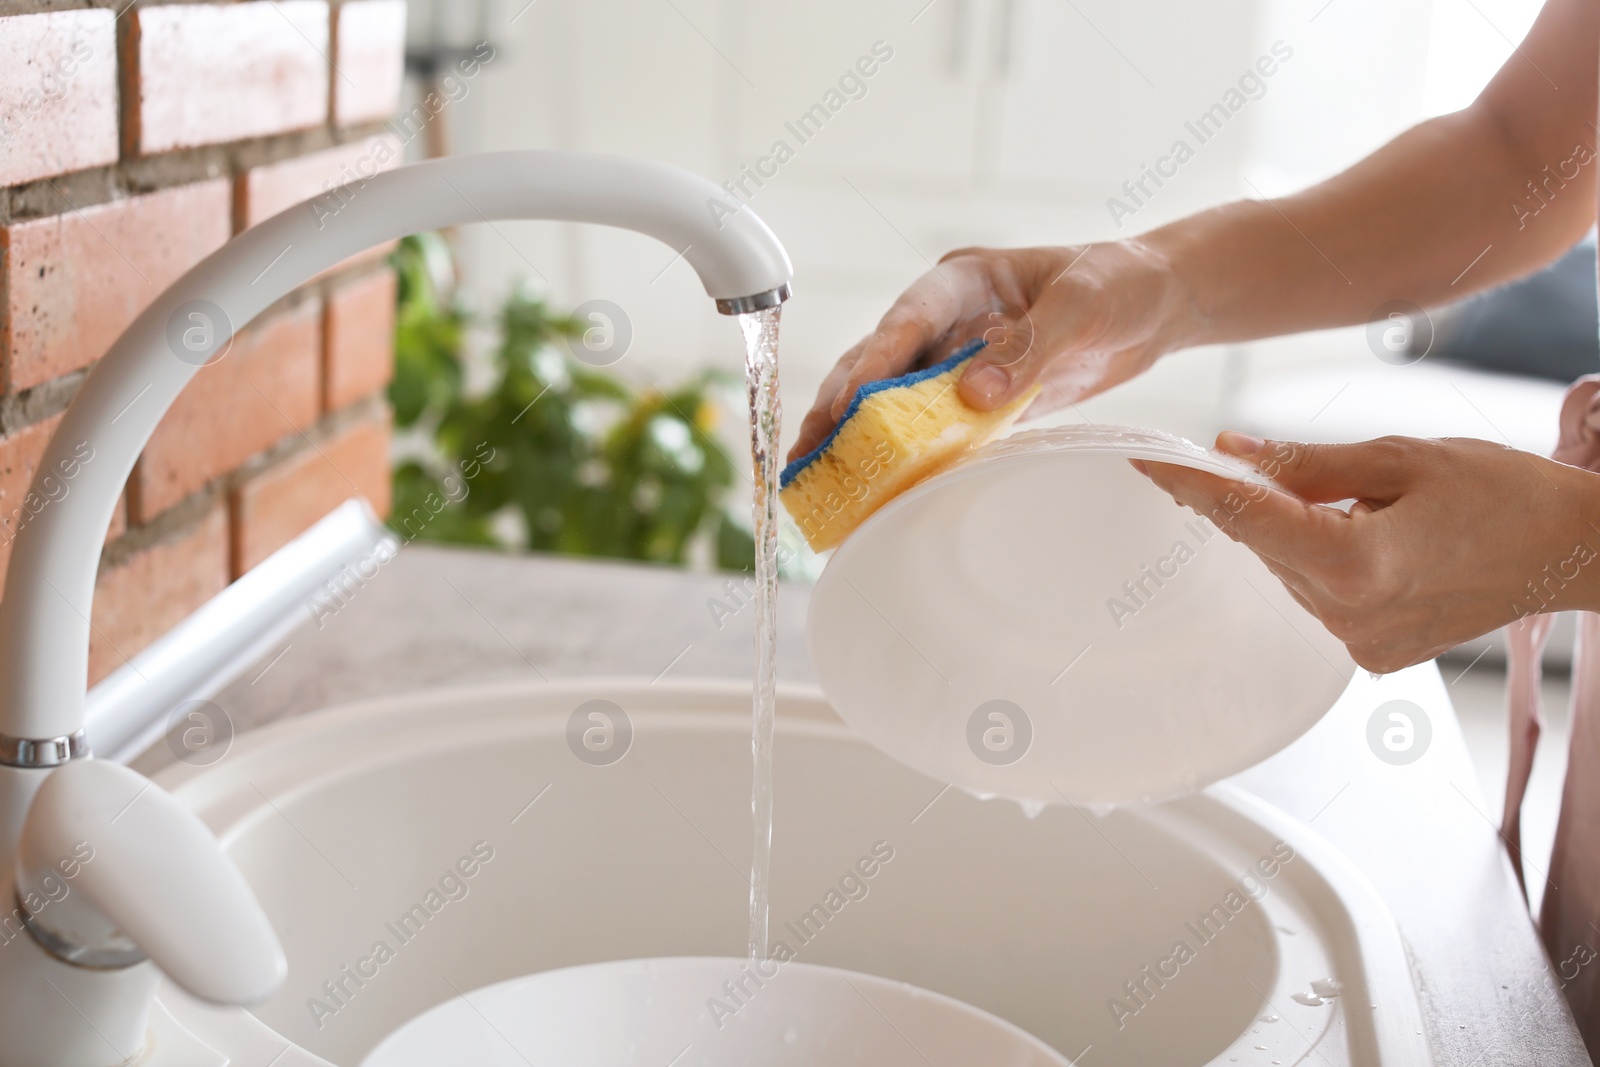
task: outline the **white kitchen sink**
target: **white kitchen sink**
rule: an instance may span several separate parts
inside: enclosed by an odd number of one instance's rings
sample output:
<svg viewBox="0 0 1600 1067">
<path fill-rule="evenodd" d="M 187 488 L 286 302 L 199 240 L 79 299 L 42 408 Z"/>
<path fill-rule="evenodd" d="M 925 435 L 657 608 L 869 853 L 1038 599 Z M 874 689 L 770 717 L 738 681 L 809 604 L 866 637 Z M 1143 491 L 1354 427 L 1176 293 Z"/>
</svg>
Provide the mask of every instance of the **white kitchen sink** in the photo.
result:
<svg viewBox="0 0 1600 1067">
<path fill-rule="evenodd" d="M 591 962 L 642 957 L 743 955 L 750 841 L 749 686 L 722 682 L 530 682 L 377 700 L 290 719 L 239 738 L 228 756 L 209 768 L 174 765 L 157 778 L 212 826 L 257 893 L 288 952 L 289 980 L 255 1015 L 202 1007 L 167 989 L 162 1002 L 200 1036 L 234 1057 L 298 1046 L 277 1067 L 323 1059 L 353 1067 L 390 1032 L 435 1004 L 515 976 Z M 1088 1067 L 1161 1064 L 1430 1064 L 1405 950 L 1384 906 L 1362 876 L 1308 827 L 1229 785 L 1158 807 L 1099 815 L 1060 804 L 1031 817 L 1012 802 L 977 799 L 895 763 L 850 733 L 814 690 L 780 691 L 772 929 L 802 960 L 897 979 L 963 1000 L 1017 1024 Z M 613 763 L 580 759 L 567 738 L 574 709 L 593 700 L 613 701 L 632 721 L 631 747 Z"/>
</svg>

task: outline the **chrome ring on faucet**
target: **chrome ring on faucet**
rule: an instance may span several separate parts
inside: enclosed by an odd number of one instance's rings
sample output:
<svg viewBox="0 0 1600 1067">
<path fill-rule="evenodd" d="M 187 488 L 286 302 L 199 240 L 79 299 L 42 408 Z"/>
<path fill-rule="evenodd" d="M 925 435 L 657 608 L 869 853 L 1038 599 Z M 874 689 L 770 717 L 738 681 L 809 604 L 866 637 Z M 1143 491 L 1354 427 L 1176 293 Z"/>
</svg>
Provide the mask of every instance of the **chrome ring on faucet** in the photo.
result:
<svg viewBox="0 0 1600 1067">
<path fill-rule="evenodd" d="M 775 289 L 749 296 L 728 299 L 718 298 L 716 302 L 717 311 L 726 315 L 738 315 L 776 307 L 791 297 L 791 287 L 786 283 Z"/>
<path fill-rule="evenodd" d="M 120 970 L 142 963 L 148 958 L 142 950 L 134 945 L 115 948 L 96 948 L 75 944 L 42 926 L 27 910 L 18 891 L 14 894 L 15 912 L 23 928 L 46 953 L 69 965 L 98 970 Z"/>
<path fill-rule="evenodd" d="M 34 769 L 55 767 L 76 759 L 89 757 L 91 753 L 84 729 L 80 729 L 72 734 L 46 739 L 15 738 L 0 733 L 0 765 Z"/>
</svg>

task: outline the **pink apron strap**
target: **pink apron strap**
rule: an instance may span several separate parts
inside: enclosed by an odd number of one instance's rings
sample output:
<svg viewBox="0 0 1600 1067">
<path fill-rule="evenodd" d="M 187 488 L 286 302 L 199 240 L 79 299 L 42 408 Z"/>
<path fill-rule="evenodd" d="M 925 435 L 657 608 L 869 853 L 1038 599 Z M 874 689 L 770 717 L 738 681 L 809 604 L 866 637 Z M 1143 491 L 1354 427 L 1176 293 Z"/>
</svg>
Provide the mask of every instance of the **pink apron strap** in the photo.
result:
<svg viewBox="0 0 1600 1067">
<path fill-rule="evenodd" d="M 1600 967 L 1588 966 L 1600 948 L 1600 614 L 1578 612 L 1578 635 L 1574 649 L 1572 718 L 1569 758 L 1550 870 L 1546 873 L 1540 920 L 1541 936 L 1587 1046 L 1600 1048 Z M 1531 616 L 1507 626 L 1510 757 L 1502 830 L 1517 874 L 1527 894 L 1521 851 L 1520 815 L 1541 727 L 1539 688 L 1541 673 L 1540 657 L 1551 626 L 1551 616 Z M 1580 378 L 1568 391 L 1561 410 L 1559 440 L 1552 457 L 1559 462 L 1600 472 L 1600 374 Z"/>
<path fill-rule="evenodd" d="M 1554 615 L 1543 614 L 1524 617 L 1506 627 L 1504 633 L 1508 658 L 1507 694 L 1510 726 L 1510 752 L 1501 830 L 1516 876 L 1526 899 L 1528 892 L 1522 863 L 1520 813 L 1531 773 L 1537 744 L 1543 725 L 1541 693 L 1542 656 L 1554 619 Z"/>
<path fill-rule="evenodd" d="M 1574 656 L 1572 722 L 1568 765 L 1552 857 L 1540 915 L 1540 934 L 1581 1033 L 1590 1049 L 1600 1047 L 1600 966 L 1593 966 L 1600 943 L 1600 614 L 1579 613 L 1579 631 Z"/>
</svg>

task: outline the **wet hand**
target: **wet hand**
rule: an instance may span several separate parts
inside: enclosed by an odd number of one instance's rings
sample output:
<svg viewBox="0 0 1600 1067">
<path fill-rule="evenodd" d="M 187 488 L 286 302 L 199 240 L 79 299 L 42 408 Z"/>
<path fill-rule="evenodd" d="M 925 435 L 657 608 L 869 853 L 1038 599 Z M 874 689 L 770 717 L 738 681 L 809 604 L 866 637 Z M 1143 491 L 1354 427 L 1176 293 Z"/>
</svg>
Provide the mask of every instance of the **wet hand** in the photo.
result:
<svg viewBox="0 0 1600 1067">
<path fill-rule="evenodd" d="M 827 376 L 791 450 L 790 460 L 816 447 L 837 424 L 860 386 L 939 361 L 974 337 L 989 342 L 964 370 L 959 386 L 962 399 L 974 409 L 991 410 L 1005 404 L 1042 379 L 1048 385 L 1034 407 L 1046 409 L 1081 400 L 1141 373 L 1160 355 L 1179 346 L 1194 310 L 1164 256 L 1131 241 L 1059 248 L 965 249 L 952 252 L 902 294 L 870 334 L 846 353 Z"/>
<path fill-rule="evenodd" d="M 1161 488 L 1255 552 L 1303 606 L 1345 643 L 1355 661 L 1368 670 L 1390 672 L 1428 659 L 1529 613 L 1600 607 L 1600 475 L 1485 441 L 1469 439 L 1421 440 L 1397 436 L 1348 446 L 1269 442 L 1228 431 L 1218 438 L 1218 448 L 1248 461 L 1289 491 L 1280 492 L 1234 482 L 1183 466 L 1135 463 Z M 1327 504 L 1355 499 L 1348 514 Z"/>
</svg>

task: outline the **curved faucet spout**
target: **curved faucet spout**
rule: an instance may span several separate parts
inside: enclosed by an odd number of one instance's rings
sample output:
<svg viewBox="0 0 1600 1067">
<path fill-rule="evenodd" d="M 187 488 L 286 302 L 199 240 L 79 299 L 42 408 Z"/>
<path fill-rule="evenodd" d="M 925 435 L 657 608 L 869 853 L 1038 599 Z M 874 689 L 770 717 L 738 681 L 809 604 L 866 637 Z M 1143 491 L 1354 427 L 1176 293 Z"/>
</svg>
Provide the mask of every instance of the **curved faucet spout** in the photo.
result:
<svg viewBox="0 0 1600 1067">
<path fill-rule="evenodd" d="M 102 541 L 130 469 L 164 413 L 201 365 L 223 353 L 233 333 L 295 287 L 371 246 L 415 232 L 481 221 L 531 219 L 580 221 L 632 229 L 662 240 L 687 260 L 721 310 L 730 314 L 775 305 L 787 296 L 792 265 L 771 231 L 746 207 L 733 213 L 721 191 L 710 182 L 669 166 L 622 158 L 557 152 L 516 152 L 448 158 L 379 174 L 294 207 L 236 237 L 180 278 L 134 321 L 84 382 L 44 453 L 32 488 L 50 501 L 17 533 L 0 614 L 0 765 L 43 767 L 77 753 L 68 739 L 82 728 L 92 597 Z M 0 856 L 8 856 L 21 815 L 9 796 L 1 795 Z M 44 493 L 50 472 L 71 470 L 67 494 Z M 44 754 L 38 763 L 17 753 Z"/>
</svg>

